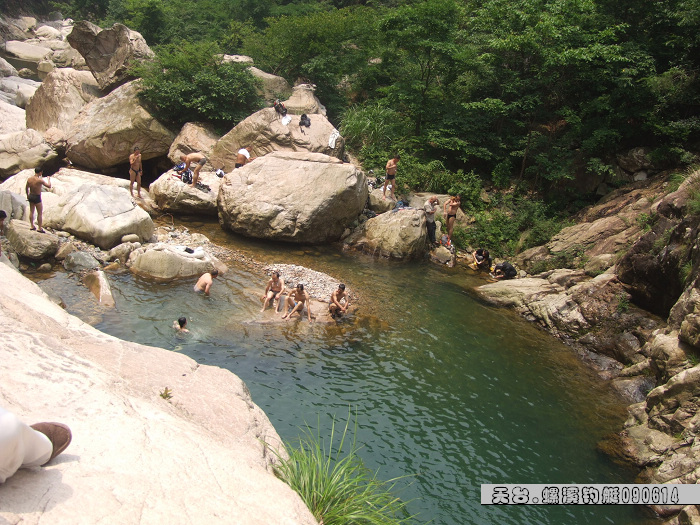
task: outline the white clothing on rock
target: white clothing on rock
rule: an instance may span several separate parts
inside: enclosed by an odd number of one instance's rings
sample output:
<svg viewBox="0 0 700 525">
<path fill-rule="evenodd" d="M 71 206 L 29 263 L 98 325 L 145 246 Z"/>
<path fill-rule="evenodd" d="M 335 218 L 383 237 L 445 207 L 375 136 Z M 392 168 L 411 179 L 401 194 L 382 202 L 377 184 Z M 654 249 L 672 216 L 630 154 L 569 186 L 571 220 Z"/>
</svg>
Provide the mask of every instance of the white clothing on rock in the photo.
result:
<svg viewBox="0 0 700 525">
<path fill-rule="evenodd" d="M 0 484 L 11 476 L 21 467 L 36 467 L 42 465 L 48 461 L 53 451 L 53 445 L 47 436 L 40 432 L 36 431 L 21 421 L 15 415 L 0 407 Z"/>
</svg>

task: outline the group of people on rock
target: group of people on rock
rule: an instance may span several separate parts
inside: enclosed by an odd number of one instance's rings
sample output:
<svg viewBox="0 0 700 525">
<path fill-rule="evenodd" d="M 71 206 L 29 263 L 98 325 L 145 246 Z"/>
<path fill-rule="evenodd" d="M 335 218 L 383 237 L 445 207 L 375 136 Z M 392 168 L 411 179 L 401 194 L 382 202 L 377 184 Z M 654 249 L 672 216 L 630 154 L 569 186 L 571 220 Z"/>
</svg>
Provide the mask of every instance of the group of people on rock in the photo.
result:
<svg viewBox="0 0 700 525">
<path fill-rule="evenodd" d="M 142 198 L 141 189 L 143 169 L 141 153 L 139 147 L 135 146 L 133 152 L 129 157 L 130 194 L 134 196 L 133 187 L 136 182 L 138 198 Z M 207 157 L 203 154 L 199 152 L 192 152 L 192 153 L 180 155 L 180 159 L 184 164 L 182 168 L 175 171 L 180 175 L 189 170 L 192 163 L 196 163 L 192 173 L 192 181 L 189 185 L 194 188 L 197 186 L 201 169 L 208 161 Z M 251 157 L 252 146 L 245 146 L 238 151 L 234 168 L 238 168 L 255 159 L 257 157 Z"/>
<path fill-rule="evenodd" d="M 304 307 L 306 308 L 308 322 L 312 322 L 310 303 L 310 297 L 302 282 L 288 290 L 278 271 L 273 271 L 261 298 L 262 305 L 261 313 L 271 304 L 277 313 L 284 312 L 282 319 L 288 319 L 297 311 L 302 318 Z M 347 312 L 350 305 L 350 299 L 346 291 L 345 284 L 341 283 L 331 295 L 329 302 L 329 314 L 332 319 L 339 319 Z M 194 287 L 194 292 L 210 295 L 213 280 L 219 276 L 218 270 L 212 270 L 201 275 Z M 179 333 L 190 333 L 186 326 L 188 320 L 184 316 L 173 322 L 173 328 Z M 282 296 L 286 293 L 286 297 L 283 302 Z"/>
</svg>

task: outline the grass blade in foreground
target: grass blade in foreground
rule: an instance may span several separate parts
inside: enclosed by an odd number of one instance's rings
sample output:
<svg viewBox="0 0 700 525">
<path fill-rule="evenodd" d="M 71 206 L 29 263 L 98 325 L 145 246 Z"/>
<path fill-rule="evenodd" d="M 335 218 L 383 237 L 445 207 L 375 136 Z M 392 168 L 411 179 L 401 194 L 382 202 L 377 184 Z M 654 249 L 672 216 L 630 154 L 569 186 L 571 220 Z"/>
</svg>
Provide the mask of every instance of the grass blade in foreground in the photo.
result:
<svg viewBox="0 0 700 525">
<path fill-rule="evenodd" d="M 349 439 L 348 432 L 350 421 L 350 414 L 341 436 L 336 436 L 336 423 L 334 418 L 327 450 L 318 430 L 314 433 L 307 425 L 296 447 L 287 445 L 289 458 L 285 459 L 272 448 L 280 463 L 276 468 L 276 474 L 299 494 L 321 525 L 362 525 L 366 524 L 387 525 L 410 524 L 414 516 L 409 516 L 404 502 L 394 495 L 397 481 L 402 478 L 395 478 L 386 482 L 377 479 L 376 473 L 369 470 L 357 453 L 360 448 L 356 442 L 357 421 L 356 417 L 351 444 L 346 443 Z M 334 443 L 338 440 L 337 448 L 334 453 Z"/>
</svg>

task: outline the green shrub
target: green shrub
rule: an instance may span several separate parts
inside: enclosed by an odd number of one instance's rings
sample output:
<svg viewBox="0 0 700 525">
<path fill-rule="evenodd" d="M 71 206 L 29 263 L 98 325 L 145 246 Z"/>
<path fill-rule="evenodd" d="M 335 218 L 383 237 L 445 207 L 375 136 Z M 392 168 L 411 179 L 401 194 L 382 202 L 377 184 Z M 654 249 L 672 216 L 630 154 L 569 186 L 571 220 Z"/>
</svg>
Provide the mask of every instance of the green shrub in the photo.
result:
<svg viewBox="0 0 700 525">
<path fill-rule="evenodd" d="M 652 213 L 648 214 L 644 213 L 640 214 L 637 218 L 637 221 L 640 227 L 644 231 L 650 231 L 651 229 L 658 220 L 658 214 L 652 212 Z"/>
<path fill-rule="evenodd" d="M 385 524 L 390 525 L 409 523 L 413 518 L 406 512 L 406 504 L 393 494 L 399 478 L 384 482 L 378 480 L 376 474 L 365 467 L 357 452 L 361 449 L 356 443 L 357 429 L 356 418 L 352 438 L 348 434 L 350 420 L 349 416 L 341 436 L 336 436 L 336 423 L 334 418 L 327 446 L 318 429 L 314 432 L 307 426 L 299 440 L 297 446 L 286 446 L 290 458 L 284 459 L 275 449 L 270 448 L 281 462 L 275 468 L 276 475 L 298 493 L 316 518 L 325 525 Z"/>
<path fill-rule="evenodd" d="M 133 72 L 142 78 L 143 89 L 140 96 L 152 109 L 155 116 L 161 120 L 178 126 L 188 122 L 204 121 L 213 123 L 223 130 L 227 130 L 263 105 L 256 91 L 257 81 L 247 70 L 245 65 L 224 63 L 218 53 L 218 47 L 209 43 L 185 43 L 157 48 L 156 59 L 152 62 L 145 62 L 135 67 Z"/>
</svg>

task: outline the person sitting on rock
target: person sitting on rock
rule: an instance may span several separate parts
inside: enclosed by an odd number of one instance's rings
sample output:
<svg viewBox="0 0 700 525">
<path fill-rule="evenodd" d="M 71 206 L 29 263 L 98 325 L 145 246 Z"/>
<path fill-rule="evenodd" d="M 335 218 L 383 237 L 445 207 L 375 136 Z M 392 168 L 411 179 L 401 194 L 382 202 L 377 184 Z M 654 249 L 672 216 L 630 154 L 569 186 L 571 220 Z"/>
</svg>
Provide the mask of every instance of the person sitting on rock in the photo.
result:
<svg viewBox="0 0 700 525">
<path fill-rule="evenodd" d="M 349 297 L 345 291 L 345 284 L 339 284 L 338 289 L 333 292 L 330 299 L 329 310 L 332 319 L 340 318 L 347 310 L 350 305 Z M 344 300 L 344 307 L 341 302 Z"/>
<path fill-rule="evenodd" d="M 202 154 L 198 152 L 194 152 L 186 155 L 181 155 L 180 158 L 185 164 L 184 168 L 182 170 L 178 170 L 178 173 L 181 174 L 189 169 L 191 163 L 196 162 L 197 164 L 193 171 L 193 177 L 191 185 L 192 187 L 196 187 L 201 169 L 207 162 L 207 158 Z"/>
<path fill-rule="evenodd" d="M 263 305 L 261 312 L 265 310 L 269 303 L 272 301 L 274 307 L 275 299 L 277 302 L 277 311 L 279 311 L 281 307 L 281 297 L 285 290 L 284 280 L 280 276 L 279 272 L 274 271 L 266 287 L 264 294 L 261 299 L 263 301 Z"/>
<path fill-rule="evenodd" d="M 309 322 L 312 322 L 310 307 L 310 298 L 308 294 L 304 289 L 304 284 L 299 283 L 286 298 L 284 307 L 285 315 L 281 318 L 288 319 L 293 314 L 298 311 L 301 317 L 305 303 L 307 306 L 307 314 Z M 294 303 L 291 312 L 288 312 L 290 303 Z"/>
<path fill-rule="evenodd" d="M 65 424 L 44 422 L 29 426 L 24 423 L 14 414 L 0 407 L 0 483 L 3 483 L 20 468 L 26 468 L 44 466 L 65 450 L 71 442 L 72 436 L 70 429 Z"/>
<path fill-rule="evenodd" d="M 30 205 L 30 230 L 36 230 L 34 223 L 34 214 L 36 209 L 38 229 L 38 233 L 44 233 L 43 226 L 43 216 L 42 191 L 43 187 L 51 188 L 50 176 L 45 181 L 43 178 L 43 168 L 37 167 L 34 174 L 27 179 L 25 189 L 26 195 Z"/>
<path fill-rule="evenodd" d="M 250 155 L 252 150 L 250 146 L 247 146 L 240 149 L 237 154 L 237 160 L 236 158 L 235 168 L 239 168 L 243 166 L 247 163 L 256 159 L 256 157 L 251 157 Z"/>
<path fill-rule="evenodd" d="M 495 279 L 511 279 L 517 277 L 517 271 L 511 263 L 505 261 L 498 264 L 494 267 L 494 272 L 490 275 Z"/>
<path fill-rule="evenodd" d="M 173 322 L 173 329 L 174 329 L 179 333 L 189 333 L 189 331 L 186 327 L 187 323 L 187 318 L 184 316 L 180 316 L 177 320 Z"/>
<path fill-rule="evenodd" d="M 217 277 L 219 273 L 218 270 L 215 269 L 210 272 L 204 273 L 198 280 L 194 287 L 194 291 L 198 293 L 203 292 L 206 296 L 210 295 L 210 290 L 213 283 L 213 279 Z"/>
<path fill-rule="evenodd" d="M 474 261 L 473 265 L 476 270 L 485 271 L 490 271 L 492 263 L 489 251 L 481 248 L 480 248 L 475 251 L 472 254 Z"/>
</svg>

